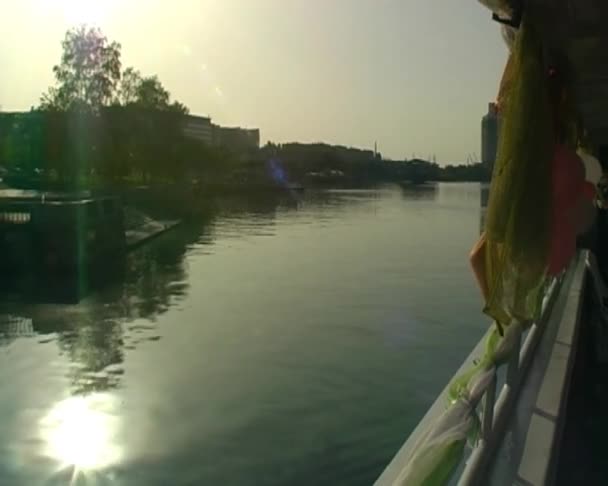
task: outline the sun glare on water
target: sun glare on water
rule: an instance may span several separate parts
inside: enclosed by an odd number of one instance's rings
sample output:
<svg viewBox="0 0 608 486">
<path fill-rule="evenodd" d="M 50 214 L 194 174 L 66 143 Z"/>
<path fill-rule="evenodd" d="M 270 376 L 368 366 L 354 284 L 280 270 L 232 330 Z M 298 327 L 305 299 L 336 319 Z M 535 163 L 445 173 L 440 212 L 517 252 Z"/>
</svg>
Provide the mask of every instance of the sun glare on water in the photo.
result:
<svg viewBox="0 0 608 486">
<path fill-rule="evenodd" d="M 74 467 L 75 471 L 85 473 L 89 471 L 102 469 L 117 462 L 120 457 L 120 449 L 115 442 L 116 426 L 116 416 L 110 412 L 113 407 L 112 401 L 108 396 L 100 394 L 85 396 L 75 396 L 58 403 L 51 409 L 41 423 L 41 432 L 47 447 L 46 455 L 56 460 L 61 468 Z"/>
</svg>

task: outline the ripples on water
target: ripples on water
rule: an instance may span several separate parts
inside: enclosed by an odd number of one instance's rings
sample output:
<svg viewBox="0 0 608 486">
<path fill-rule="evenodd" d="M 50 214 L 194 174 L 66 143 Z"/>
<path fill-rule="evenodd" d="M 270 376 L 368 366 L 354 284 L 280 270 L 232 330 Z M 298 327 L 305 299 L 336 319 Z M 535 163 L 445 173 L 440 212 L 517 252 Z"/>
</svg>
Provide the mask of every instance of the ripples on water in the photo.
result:
<svg viewBox="0 0 608 486">
<path fill-rule="evenodd" d="M 479 299 L 467 266 L 467 253 L 480 229 L 479 185 L 442 185 L 433 190 L 405 191 L 398 189 L 310 192 L 298 197 L 228 198 L 216 202 L 209 214 L 135 251 L 123 262 L 107 262 L 112 276 L 74 305 L 56 303 L 66 285 L 55 282 L 39 282 L 34 293 L 30 282 L 13 282 L 5 287 L 0 307 L 0 485 L 63 484 L 171 485 L 190 484 L 254 485 L 367 485 L 373 482 L 480 335 L 486 324 L 479 311 Z"/>
</svg>

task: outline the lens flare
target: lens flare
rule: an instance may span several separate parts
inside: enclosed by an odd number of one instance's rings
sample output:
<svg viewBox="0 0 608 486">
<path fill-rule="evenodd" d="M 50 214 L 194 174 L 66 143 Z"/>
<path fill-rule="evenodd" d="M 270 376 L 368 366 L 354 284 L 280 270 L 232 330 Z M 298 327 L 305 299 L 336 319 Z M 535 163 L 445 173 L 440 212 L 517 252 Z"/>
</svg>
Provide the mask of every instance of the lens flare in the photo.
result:
<svg viewBox="0 0 608 486">
<path fill-rule="evenodd" d="M 277 159 L 271 159 L 268 163 L 268 165 L 271 176 L 276 183 L 285 187 L 288 183 L 287 177 L 284 170 Z"/>
</svg>

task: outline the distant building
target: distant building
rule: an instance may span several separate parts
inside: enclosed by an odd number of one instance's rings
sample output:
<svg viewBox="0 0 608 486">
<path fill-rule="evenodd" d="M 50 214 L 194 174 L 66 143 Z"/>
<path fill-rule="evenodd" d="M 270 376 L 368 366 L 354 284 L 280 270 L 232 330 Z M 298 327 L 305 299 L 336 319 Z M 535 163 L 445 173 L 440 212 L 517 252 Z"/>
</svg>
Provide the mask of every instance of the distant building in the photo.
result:
<svg viewBox="0 0 608 486">
<path fill-rule="evenodd" d="M 184 135 L 191 138 L 202 141 L 210 146 L 213 142 L 213 126 L 209 117 L 205 117 L 192 115 L 185 115 L 183 130 Z"/>
<path fill-rule="evenodd" d="M 229 148 L 236 150 L 247 150 L 260 148 L 260 129 L 246 129 L 238 127 L 223 127 L 216 125 L 212 125 L 212 145 Z"/>
<path fill-rule="evenodd" d="M 484 165 L 493 166 L 497 155 L 499 134 L 500 130 L 500 119 L 498 113 L 496 103 L 489 103 L 488 112 L 482 119 L 481 128 L 481 160 Z"/>
<path fill-rule="evenodd" d="M 211 122 L 211 118 L 207 117 L 191 115 L 186 115 L 183 127 L 183 132 L 186 136 L 203 142 L 209 145 L 220 147 L 224 147 L 239 151 L 254 149 L 260 148 L 260 129 L 246 129 L 238 127 L 222 127 Z"/>
</svg>

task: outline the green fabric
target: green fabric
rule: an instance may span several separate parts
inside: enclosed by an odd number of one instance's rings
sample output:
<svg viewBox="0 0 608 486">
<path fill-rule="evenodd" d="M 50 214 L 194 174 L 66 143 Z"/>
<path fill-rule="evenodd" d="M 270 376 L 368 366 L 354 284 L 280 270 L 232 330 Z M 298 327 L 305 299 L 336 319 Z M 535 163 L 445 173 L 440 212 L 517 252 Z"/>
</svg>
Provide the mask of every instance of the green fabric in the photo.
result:
<svg viewBox="0 0 608 486">
<path fill-rule="evenodd" d="M 497 367 L 504 363 L 513 351 L 516 337 L 523 328 L 523 324 L 519 322 L 511 326 L 506 334 L 502 337 L 495 328 L 488 337 L 483 355 L 474 367 L 455 379 L 450 385 L 448 392 L 448 405 L 445 411 L 421 438 L 405 470 L 394 483 L 399 486 L 445 486 L 450 480 L 462 459 L 467 442 L 475 444 L 480 436 L 480 421 L 476 411 L 479 401 L 495 375 Z"/>
<path fill-rule="evenodd" d="M 498 153 L 491 184 L 486 221 L 486 275 L 490 292 L 484 311 L 495 320 L 500 331 L 514 318 L 524 321 L 538 318 L 540 298 L 546 271 L 551 233 L 551 166 L 554 144 L 551 112 L 546 86 L 546 76 L 542 60 L 542 45 L 535 29 L 529 19 L 525 18 L 518 34 L 513 51 L 511 84 L 502 111 L 503 118 Z"/>
<path fill-rule="evenodd" d="M 448 483 L 461 461 L 465 449 L 466 441 L 462 440 L 451 440 L 428 449 L 424 453 L 417 457 L 415 462 L 411 464 L 412 468 L 412 473 L 396 481 L 397 485 L 402 486 L 442 486 Z"/>
</svg>

